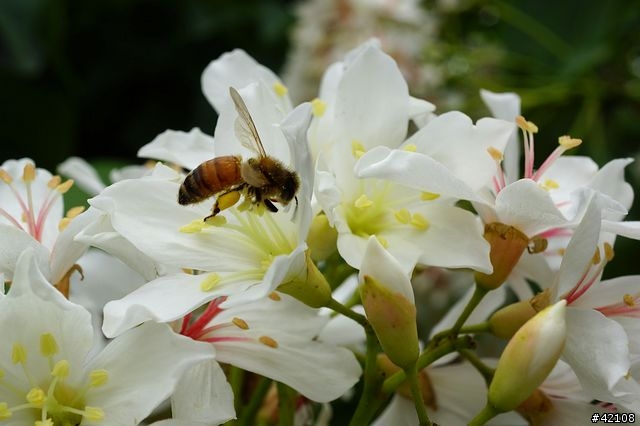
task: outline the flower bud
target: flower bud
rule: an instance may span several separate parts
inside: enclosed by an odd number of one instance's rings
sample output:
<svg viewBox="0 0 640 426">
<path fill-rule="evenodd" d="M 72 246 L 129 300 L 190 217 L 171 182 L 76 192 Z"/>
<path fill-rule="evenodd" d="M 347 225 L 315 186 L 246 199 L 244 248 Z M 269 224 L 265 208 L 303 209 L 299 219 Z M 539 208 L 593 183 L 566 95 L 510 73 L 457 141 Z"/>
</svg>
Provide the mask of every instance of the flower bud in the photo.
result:
<svg viewBox="0 0 640 426">
<path fill-rule="evenodd" d="M 516 333 L 518 329 L 534 316 L 537 312 L 531 305 L 530 301 L 524 300 L 507 306 L 495 312 L 489 319 L 490 330 L 492 334 L 498 337 L 507 339 L 512 337 Z"/>
<path fill-rule="evenodd" d="M 515 409 L 532 395 L 547 377 L 557 362 L 563 350 L 566 337 L 565 311 L 566 301 L 564 299 L 541 311 L 523 325 L 514 335 L 507 345 L 499 361 L 492 381 L 489 387 L 488 404 L 500 412 L 510 411 Z"/>
<path fill-rule="evenodd" d="M 529 238 L 523 233 L 515 227 L 497 222 L 485 225 L 484 238 L 490 243 L 490 260 L 493 267 L 493 273 L 489 275 L 478 272 L 475 273 L 475 279 L 477 284 L 481 287 L 487 290 L 492 290 L 503 284 L 519 260 L 522 254 L 529 244 Z"/>
<path fill-rule="evenodd" d="M 406 298 L 403 294 L 392 291 L 374 278 L 365 275 L 363 284 L 360 288 L 360 296 L 368 319 L 375 332 L 384 351 L 393 363 L 405 369 L 412 367 L 415 363 L 419 354 L 419 347 L 416 320 L 416 309 L 414 303 Z"/>
<path fill-rule="evenodd" d="M 427 406 L 433 409 L 437 409 L 436 395 L 426 369 L 424 369 L 418 372 L 418 384 L 423 401 Z M 386 354 L 379 354 L 377 358 L 377 363 L 380 370 L 384 372 L 386 377 L 389 377 L 402 369 L 390 361 Z M 413 400 L 413 396 L 410 384 L 407 378 L 396 390 L 396 392 L 406 398 Z"/>
<path fill-rule="evenodd" d="M 277 290 L 289 295 L 295 298 L 313 308 L 317 308 L 324 307 L 332 299 L 332 291 L 328 282 L 311 259 L 308 250 L 305 254 L 306 272 L 289 281 L 285 282 L 278 286 Z"/>
<path fill-rule="evenodd" d="M 337 237 L 338 235 L 336 229 L 330 226 L 329 221 L 326 215 L 321 214 L 315 216 L 312 221 L 307 239 L 307 243 L 309 246 L 312 260 L 317 262 L 328 258 L 332 253 L 336 251 L 337 245 Z"/>
</svg>

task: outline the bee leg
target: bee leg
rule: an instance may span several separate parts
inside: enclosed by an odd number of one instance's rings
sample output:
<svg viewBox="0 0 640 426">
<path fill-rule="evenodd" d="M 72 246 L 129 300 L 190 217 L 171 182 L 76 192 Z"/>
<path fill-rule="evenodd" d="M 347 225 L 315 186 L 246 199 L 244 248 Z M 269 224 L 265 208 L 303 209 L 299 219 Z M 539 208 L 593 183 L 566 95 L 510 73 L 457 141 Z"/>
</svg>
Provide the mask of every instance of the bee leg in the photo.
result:
<svg viewBox="0 0 640 426">
<path fill-rule="evenodd" d="M 224 210 L 236 204 L 240 197 L 241 193 L 237 190 L 233 190 L 224 193 L 218 196 L 212 210 L 212 214 L 204 218 L 205 222 L 208 219 L 213 217 L 220 213 L 220 211 Z"/>
<path fill-rule="evenodd" d="M 278 211 L 277 207 L 273 204 L 271 200 L 267 199 L 264 199 L 263 202 L 265 206 L 266 206 L 268 210 L 274 213 Z"/>
</svg>

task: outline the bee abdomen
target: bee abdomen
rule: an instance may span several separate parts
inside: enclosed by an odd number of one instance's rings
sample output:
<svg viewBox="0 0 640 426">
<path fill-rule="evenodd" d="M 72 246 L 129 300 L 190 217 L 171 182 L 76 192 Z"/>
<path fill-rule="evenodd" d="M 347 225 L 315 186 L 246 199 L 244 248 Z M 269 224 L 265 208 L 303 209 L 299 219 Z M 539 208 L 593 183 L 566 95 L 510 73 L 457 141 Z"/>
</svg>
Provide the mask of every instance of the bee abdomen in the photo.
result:
<svg viewBox="0 0 640 426">
<path fill-rule="evenodd" d="M 241 161 L 240 157 L 234 156 L 220 156 L 207 161 L 201 164 L 187 175 L 179 190 L 178 198 L 178 202 L 183 205 L 195 203 L 202 201 L 220 192 L 242 183 L 242 178 L 240 172 L 240 165 Z"/>
</svg>

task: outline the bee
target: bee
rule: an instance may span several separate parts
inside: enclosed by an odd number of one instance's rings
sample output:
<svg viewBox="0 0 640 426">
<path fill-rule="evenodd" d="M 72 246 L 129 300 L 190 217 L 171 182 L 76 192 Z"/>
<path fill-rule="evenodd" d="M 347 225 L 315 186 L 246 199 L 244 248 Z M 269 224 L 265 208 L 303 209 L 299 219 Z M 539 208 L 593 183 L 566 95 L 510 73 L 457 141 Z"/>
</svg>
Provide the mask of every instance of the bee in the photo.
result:
<svg viewBox="0 0 640 426">
<path fill-rule="evenodd" d="M 299 176 L 280 161 L 266 154 L 254 122 L 243 99 L 235 88 L 230 86 L 229 90 L 238 115 L 235 122 L 235 133 L 241 144 L 257 154 L 257 158 L 250 158 L 245 161 L 238 155 L 231 155 L 216 157 L 202 163 L 188 174 L 179 189 L 178 200 L 179 204 L 186 205 L 200 202 L 216 195 L 216 200 L 211 213 L 205 220 L 215 216 L 221 211 L 237 203 L 241 194 L 254 205 L 262 204 L 271 212 L 278 212 L 274 202 L 287 205 L 295 198 L 297 204 L 296 194 L 300 185 Z"/>
</svg>

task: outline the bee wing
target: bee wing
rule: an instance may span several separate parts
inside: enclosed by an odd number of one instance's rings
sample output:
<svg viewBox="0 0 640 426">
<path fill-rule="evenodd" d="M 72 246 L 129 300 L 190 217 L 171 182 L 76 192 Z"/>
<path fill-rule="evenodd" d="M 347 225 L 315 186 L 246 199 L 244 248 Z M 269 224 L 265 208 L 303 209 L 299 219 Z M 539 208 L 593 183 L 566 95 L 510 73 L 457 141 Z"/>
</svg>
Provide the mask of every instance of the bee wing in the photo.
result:
<svg viewBox="0 0 640 426">
<path fill-rule="evenodd" d="M 261 141 L 254 122 L 243 99 L 235 88 L 231 87 L 229 89 L 231 97 L 234 103 L 238 116 L 236 119 L 234 127 L 236 135 L 240 142 L 244 147 L 258 153 L 262 158 L 267 156 Z"/>
</svg>

